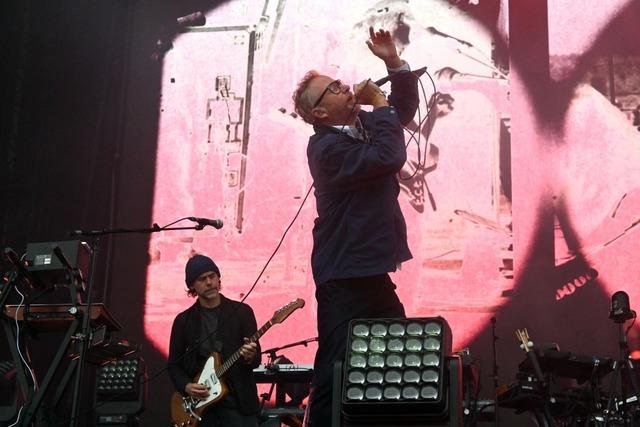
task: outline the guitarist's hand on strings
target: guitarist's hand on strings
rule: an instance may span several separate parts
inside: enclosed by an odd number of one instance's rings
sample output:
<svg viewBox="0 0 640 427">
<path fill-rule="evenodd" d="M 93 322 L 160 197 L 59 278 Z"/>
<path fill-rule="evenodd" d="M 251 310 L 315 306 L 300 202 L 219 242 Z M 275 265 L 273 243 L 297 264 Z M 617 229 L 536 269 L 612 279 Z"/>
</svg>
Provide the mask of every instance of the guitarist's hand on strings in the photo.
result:
<svg viewBox="0 0 640 427">
<path fill-rule="evenodd" d="M 209 397 L 209 391 L 206 385 L 202 384 L 194 383 L 188 383 L 185 387 L 185 393 L 190 396 L 195 398 L 199 398 L 203 399 Z"/>
<path fill-rule="evenodd" d="M 256 343 L 251 341 L 247 338 L 244 338 L 244 344 L 241 348 L 240 351 L 246 363 L 251 363 L 255 358 L 257 354 L 257 347 Z"/>
</svg>

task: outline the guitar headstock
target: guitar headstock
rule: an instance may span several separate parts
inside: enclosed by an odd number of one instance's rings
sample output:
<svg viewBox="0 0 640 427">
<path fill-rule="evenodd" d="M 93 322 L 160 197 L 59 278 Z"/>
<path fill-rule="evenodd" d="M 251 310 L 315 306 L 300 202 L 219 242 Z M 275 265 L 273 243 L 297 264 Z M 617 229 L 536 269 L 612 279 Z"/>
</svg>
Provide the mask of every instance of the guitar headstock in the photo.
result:
<svg viewBox="0 0 640 427">
<path fill-rule="evenodd" d="M 284 321 L 288 316 L 296 310 L 305 306 L 305 302 L 303 299 L 299 298 L 282 307 L 275 312 L 271 320 L 274 323 L 280 323 Z"/>
<path fill-rule="evenodd" d="M 516 330 L 516 336 L 520 342 L 521 343 L 521 347 L 526 351 L 524 352 L 529 352 L 532 347 L 533 347 L 533 343 L 530 340 L 530 338 L 528 332 L 526 328 L 525 328 L 520 330 L 520 329 Z"/>
</svg>

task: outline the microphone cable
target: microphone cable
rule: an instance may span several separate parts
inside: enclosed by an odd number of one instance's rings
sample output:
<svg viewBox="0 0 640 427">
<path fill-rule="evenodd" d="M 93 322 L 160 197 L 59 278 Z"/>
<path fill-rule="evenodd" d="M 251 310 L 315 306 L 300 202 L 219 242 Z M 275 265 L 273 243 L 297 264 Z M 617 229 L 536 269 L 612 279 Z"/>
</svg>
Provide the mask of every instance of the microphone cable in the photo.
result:
<svg viewBox="0 0 640 427">
<path fill-rule="evenodd" d="M 415 170 L 408 176 L 404 176 L 399 172 L 399 179 L 403 181 L 409 181 L 415 177 L 420 169 L 425 169 L 428 153 L 428 144 L 433 124 L 430 119 L 437 100 L 437 91 L 435 83 L 429 72 L 425 70 L 425 73 L 429 78 L 432 88 L 432 95 L 427 99 L 426 91 L 421 79 L 417 78 L 420 86 L 421 92 L 426 105 L 427 110 L 424 118 L 422 118 L 422 112 L 419 103 L 417 112 L 418 120 L 415 129 L 411 130 L 405 126 L 405 131 L 409 134 L 409 138 L 406 144 L 406 148 L 409 148 L 410 144 L 414 143 L 416 147 L 416 155 L 417 161 L 415 164 Z M 426 136 L 423 136 L 423 129 L 425 121 L 427 122 Z M 430 106 L 429 100 L 433 97 L 433 102 Z M 424 137 L 424 143 L 421 142 Z"/>
<path fill-rule="evenodd" d="M 20 347 L 20 326 L 18 318 L 18 315 L 25 302 L 25 295 L 18 289 L 17 282 L 14 288 L 15 292 L 20 296 L 20 301 L 16 308 L 14 315 L 14 319 L 16 335 L 15 339 L 16 349 L 20 359 L 20 361 L 26 368 L 33 382 L 33 393 L 37 393 L 38 386 L 33 369 L 27 361 Z M 20 421 L 23 409 L 29 405 L 30 401 L 24 401 L 16 416 L 14 423 L 8 425 L 8 427 L 17 426 Z M 14 280 L 17 280 L 17 272 L 14 278 Z M 21 257 L 24 258 L 25 254 Z"/>
</svg>

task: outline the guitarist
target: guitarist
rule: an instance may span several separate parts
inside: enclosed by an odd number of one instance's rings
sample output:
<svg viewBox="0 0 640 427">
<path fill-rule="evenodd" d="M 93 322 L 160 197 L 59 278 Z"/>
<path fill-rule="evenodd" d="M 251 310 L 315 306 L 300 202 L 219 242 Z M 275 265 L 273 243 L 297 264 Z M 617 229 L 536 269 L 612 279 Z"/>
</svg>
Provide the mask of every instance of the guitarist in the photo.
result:
<svg viewBox="0 0 640 427">
<path fill-rule="evenodd" d="M 224 426 L 245 427 L 258 427 L 257 418 L 259 407 L 256 384 L 252 372 L 260 363 L 260 350 L 259 343 L 249 342 L 247 338 L 253 335 L 257 330 L 256 319 L 252 309 L 246 304 L 228 299 L 221 294 L 221 277 L 219 268 L 210 257 L 198 254 L 189 259 L 185 268 L 185 279 L 188 295 L 198 299 L 191 307 L 177 315 L 173 323 L 171 334 L 168 365 L 169 375 L 176 390 L 183 394 L 197 398 L 206 398 L 209 393 L 205 385 L 194 383 L 194 379 L 202 369 L 205 361 L 213 351 L 221 353 L 223 362 L 240 347 L 242 357 L 228 371 L 222 378 L 229 388 L 229 394 L 221 401 L 209 406 L 203 415 L 200 427 Z"/>
</svg>

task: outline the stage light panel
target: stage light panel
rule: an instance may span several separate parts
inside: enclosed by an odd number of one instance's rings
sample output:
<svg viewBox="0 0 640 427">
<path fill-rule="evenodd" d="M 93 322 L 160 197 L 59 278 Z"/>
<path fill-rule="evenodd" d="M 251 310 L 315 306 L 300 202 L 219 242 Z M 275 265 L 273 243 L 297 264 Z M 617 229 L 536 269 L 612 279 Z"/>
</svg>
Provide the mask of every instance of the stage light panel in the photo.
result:
<svg viewBox="0 0 640 427">
<path fill-rule="evenodd" d="M 118 400 L 129 400 L 132 396 L 136 399 L 138 391 L 141 373 L 139 360 L 135 359 L 121 360 L 113 362 L 99 369 L 97 379 L 96 389 L 99 396 L 104 396 L 109 395 L 114 396 Z"/>
<path fill-rule="evenodd" d="M 429 318 L 389 319 L 357 319 L 350 322 L 346 355 L 343 369 L 342 400 L 341 410 L 347 419 L 397 418 L 409 415 L 436 420 L 446 417 L 448 406 L 446 359 L 451 350 L 451 333 L 447 322 L 441 317 Z"/>
<path fill-rule="evenodd" d="M 112 362 L 100 368 L 97 372 L 95 395 L 95 410 L 97 425 L 106 425 L 111 423 L 107 420 L 115 416 L 128 420 L 144 411 L 147 393 L 146 384 L 146 368 L 143 358 L 137 358 L 125 359 Z"/>
</svg>

